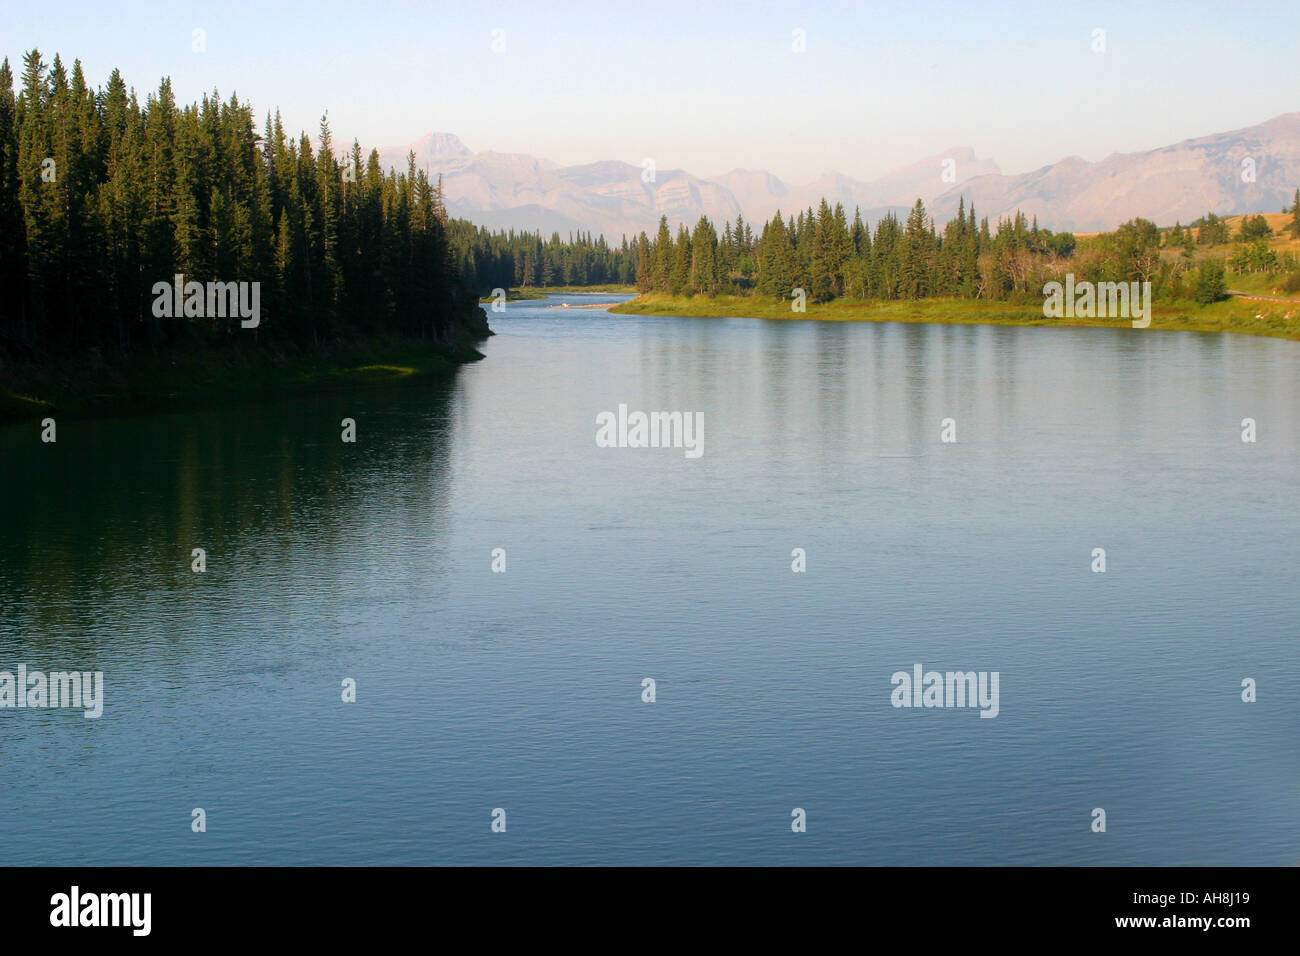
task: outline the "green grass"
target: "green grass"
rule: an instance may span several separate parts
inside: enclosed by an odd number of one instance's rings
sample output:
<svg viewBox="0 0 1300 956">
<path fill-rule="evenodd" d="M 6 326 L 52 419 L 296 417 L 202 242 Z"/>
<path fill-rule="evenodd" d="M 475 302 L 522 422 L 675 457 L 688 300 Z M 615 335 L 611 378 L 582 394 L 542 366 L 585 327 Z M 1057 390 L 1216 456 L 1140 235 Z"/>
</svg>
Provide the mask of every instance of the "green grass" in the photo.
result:
<svg viewBox="0 0 1300 956">
<path fill-rule="evenodd" d="M 806 313 L 793 313 L 790 302 L 761 297 L 729 296 L 675 296 L 650 293 L 610 309 L 615 313 L 701 317 L 743 317 L 788 320 L 906 322 L 922 323 L 1108 327 L 1132 329 L 1130 319 L 1055 319 L 1043 317 L 1041 300 L 1025 303 L 956 299 L 928 299 L 913 301 L 871 301 L 837 300 L 823 304 L 808 304 Z M 1300 340 L 1300 303 L 1275 303 L 1232 299 L 1203 307 L 1191 302 L 1156 303 L 1149 330 L 1182 330 L 1241 333 Z"/>
<path fill-rule="evenodd" d="M 513 301 L 545 298 L 547 294 L 531 289 L 510 288 L 506 290 L 506 297 L 507 301 Z M 493 296 L 489 295 L 480 297 L 479 302 L 482 306 L 496 301 Z"/>
<path fill-rule="evenodd" d="M 413 366 L 404 366 L 376 364 L 356 367 L 352 369 L 343 369 L 335 370 L 336 374 L 341 375 L 351 381 L 391 381 L 407 377 L 417 373 L 418 369 Z"/>
<path fill-rule="evenodd" d="M 1233 290 L 1252 294 L 1270 295 L 1300 299 L 1300 291 L 1287 292 L 1283 287 L 1288 277 L 1286 272 L 1230 273 L 1225 277 L 1226 285 Z"/>
<path fill-rule="evenodd" d="M 602 284 L 601 285 L 583 286 L 513 287 L 506 290 L 506 301 L 542 299 L 550 295 L 564 294 L 568 295 L 581 294 L 626 294 L 633 295 L 637 292 L 634 285 Z M 488 304 L 495 300 L 490 296 L 484 296 L 479 299 L 481 304 Z"/>
<path fill-rule="evenodd" d="M 81 359 L 0 366 L 0 420 L 38 419 L 50 415 L 81 416 L 194 406 L 234 398 L 321 388 L 381 385 L 428 375 L 450 374 L 459 364 L 483 358 L 473 347 L 448 348 L 421 341 L 390 339 L 304 350 L 197 349 L 145 354 L 111 362 Z"/>
<path fill-rule="evenodd" d="M 538 287 L 525 287 L 525 291 L 533 292 L 541 295 L 590 293 L 595 294 L 627 294 L 634 295 L 636 291 L 635 285 L 625 285 L 614 283 L 586 286 L 560 286 Z"/>
</svg>

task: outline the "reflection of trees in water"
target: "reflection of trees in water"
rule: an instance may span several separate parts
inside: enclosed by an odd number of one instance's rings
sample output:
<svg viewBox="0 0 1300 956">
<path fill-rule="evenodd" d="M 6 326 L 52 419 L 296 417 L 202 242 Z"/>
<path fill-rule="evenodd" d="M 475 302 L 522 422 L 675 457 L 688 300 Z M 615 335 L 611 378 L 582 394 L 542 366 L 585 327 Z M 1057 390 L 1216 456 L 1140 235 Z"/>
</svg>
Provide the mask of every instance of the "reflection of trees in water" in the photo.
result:
<svg viewBox="0 0 1300 956">
<path fill-rule="evenodd" d="M 59 422 L 58 445 L 43 445 L 34 425 L 14 426 L 0 434 L 0 638 L 32 646 L 50 640 L 104 635 L 104 613 L 130 627 L 132 605 L 155 624 L 204 599 L 194 588 L 219 586 L 211 598 L 227 602 L 261 580 L 272 580 L 280 591 L 301 592 L 343 576 L 338 553 L 358 548 L 368 535 L 399 536 L 428 542 L 440 536 L 446 498 L 456 381 L 448 376 L 407 383 L 213 407 L 184 414 Z M 191 571 L 191 549 L 205 548 L 208 571 L 201 576 Z M 357 420 L 357 443 L 342 442 L 340 421 L 347 416 Z"/>
</svg>

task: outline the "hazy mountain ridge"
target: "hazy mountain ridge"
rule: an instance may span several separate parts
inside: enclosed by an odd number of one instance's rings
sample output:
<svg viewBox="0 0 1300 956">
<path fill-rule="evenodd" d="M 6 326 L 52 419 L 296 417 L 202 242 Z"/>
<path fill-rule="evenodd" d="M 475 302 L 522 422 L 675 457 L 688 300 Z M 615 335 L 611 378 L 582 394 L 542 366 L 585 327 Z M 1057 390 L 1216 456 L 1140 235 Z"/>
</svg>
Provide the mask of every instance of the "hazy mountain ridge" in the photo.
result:
<svg viewBox="0 0 1300 956">
<path fill-rule="evenodd" d="M 857 206 L 870 223 L 890 212 L 906 211 L 918 196 L 930 201 L 951 185 L 942 179 L 942 159 L 955 158 L 957 182 L 998 167 L 990 161 L 976 159 L 973 150 L 962 148 L 905 167 L 869 183 L 831 172 L 806 185 L 790 187 L 769 171 L 738 169 L 708 180 L 679 169 L 655 169 L 652 180 L 642 167 L 614 159 L 565 167 L 528 154 L 471 151 L 456 135 L 434 132 L 409 146 L 379 150 L 383 167 L 405 168 L 409 151 L 415 151 L 417 168 L 426 169 L 431 176 L 442 175 L 449 212 L 490 227 L 544 232 L 592 231 L 615 241 L 644 232 L 655 234 L 660 216 L 666 216 L 674 233 L 680 224 L 692 229 L 702 214 L 719 224 L 742 215 L 756 227 L 779 210 L 788 215 L 826 201 L 843 203 L 849 216 Z"/>
<path fill-rule="evenodd" d="M 1020 210 L 1048 228 L 1081 231 L 1108 229 L 1138 215 L 1165 225 L 1192 220 L 1206 213 L 1276 212 L 1289 202 L 1300 179 L 1300 114 L 1285 114 L 1255 126 L 1211 135 L 1144 152 L 1113 154 L 1095 163 L 1073 156 L 1024 174 L 1007 175 L 991 160 L 978 158 L 972 148 L 960 147 L 917 161 L 869 182 L 832 171 L 805 185 L 788 185 L 769 171 L 738 168 L 711 178 L 701 178 L 679 169 L 658 169 L 649 183 L 642 167 L 614 159 L 565 167 L 529 154 L 472 151 L 454 134 L 432 132 L 410 146 L 380 150 L 382 165 L 405 168 L 408 151 L 415 150 L 417 166 L 442 177 L 449 211 L 492 228 L 550 232 L 591 231 L 615 242 L 643 231 L 653 235 L 663 214 L 675 233 L 679 223 L 691 229 L 703 214 L 719 225 L 740 215 L 756 227 L 776 213 L 795 214 L 820 202 L 842 203 L 849 218 L 857 206 L 868 222 L 908 208 L 920 197 L 941 225 L 954 215 L 961 197 L 992 221 Z M 1242 181 L 1242 159 L 1254 160 L 1255 182 Z"/>
<path fill-rule="evenodd" d="M 1194 220 L 1209 211 L 1221 214 L 1276 212 L 1291 202 L 1300 179 L 1300 112 L 1288 113 L 1252 127 L 1196 138 L 1145 152 L 1112 154 L 1094 164 L 1073 156 L 1040 169 L 1014 176 L 979 176 L 939 196 L 932 211 L 939 223 L 953 216 L 961 196 L 992 221 L 1020 210 L 1049 228 L 1082 231 L 1107 230 L 1139 215 L 1163 226 Z M 1254 161 L 1254 183 L 1242 179 L 1246 158 Z"/>
</svg>

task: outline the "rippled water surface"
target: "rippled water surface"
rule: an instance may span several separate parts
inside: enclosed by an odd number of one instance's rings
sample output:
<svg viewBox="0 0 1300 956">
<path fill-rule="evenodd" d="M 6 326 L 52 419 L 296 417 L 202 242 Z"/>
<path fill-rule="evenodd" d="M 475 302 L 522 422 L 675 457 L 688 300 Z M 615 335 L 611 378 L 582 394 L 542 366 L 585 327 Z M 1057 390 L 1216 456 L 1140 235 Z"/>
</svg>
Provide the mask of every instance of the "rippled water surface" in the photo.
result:
<svg viewBox="0 0 1300 956">
<path fill-rule="evenodd" d="M 479 361 L 454 377 L 114 419 L 60 421 L 57 444 L 41 444 L 36 424 L 0 428 L 0 670 L 102 670 L 106 704 L 98 721 L 69 710 L 0 709 L 0 864 L 275 863 L 592 863 L 1171 864 L 1300 863 L 1300 343 L 1171 332 L 636 317 L 548 306 L 618 298 L 560 297 L 509 305 Z M 1000 711 L 892 708 L 891 674 L 917 665 L 1000 673 Z M 619 407 L 704 413 L 704 451 L 596 447 L 596 415 Z M 340 442 L 341 418 L 356 419 L 357 443 Z M 791 833 L 792 808 L 807 810 L 807 833 Z M 189 570 L 194 547 L 207 550 L 207 573 Z M 356 679 L 358 702 L 341 702 L 341 680 Z M 1090 832 L 1095 807 L 1107 810 L 1107 833 Z M 507 833 L 490 832 L 495 807 L 507 811 Z M 655 678 L 657 702 L 641 702 L 643 677 Z M 193 808 L 206 810 L 207 833 L 191 832 Z M 940 442 L 942 419 L 954 419 L 957 443 Z M 1241 702 L 1244 678 L 1257 681 L 1258 702 Z M 792 549 L 806 550 L 807 572 L 791 572 Z M 1257 421 L 1258 442 L 1240 440 L 1245 417 Z M 491 572 L 494 548 L 506 549 L 506 573 Z M 1107 572 L 1091 572 L 1096 547 L 1106 549 Z"/>
</svg>

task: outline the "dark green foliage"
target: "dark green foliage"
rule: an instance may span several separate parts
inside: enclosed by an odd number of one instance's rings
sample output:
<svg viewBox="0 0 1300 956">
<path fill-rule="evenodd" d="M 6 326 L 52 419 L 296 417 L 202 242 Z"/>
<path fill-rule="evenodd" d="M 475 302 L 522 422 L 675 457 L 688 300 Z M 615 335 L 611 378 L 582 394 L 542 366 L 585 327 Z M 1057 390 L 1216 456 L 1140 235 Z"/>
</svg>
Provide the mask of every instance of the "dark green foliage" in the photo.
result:
<svg viewBox="0 0 1300 956">
<path fill-rule="evenodd" d="M 696 226 L 690 243 L 691 255 L 690 285 L 693 292 L 698 294 L 715 295 L 718 290 L 718 240 L 714 228 L 707 218 L 702 216 Z"/>
<path fill-rule="evenodd" d="M 1197 243 L 1210 246 L 1219 245 L 1230 241 L 1229 231 L 1226 223 L 1211 211 L 1206 216 L 1191 225 L 1197 227 Z"/>
<path fill-rule="evenodd" d="M 1123 224 L 1109 237 L 1114 252 L 1115 270 L 1123 281 L 1150 281 L 1159 267 L 1161 238 L 1158 227 L 1149 220 L 1137 218 Z"/>
<path fill-rule="evenodd" d="M 259 137 L 250 106 L 214 93 L 195 104 L 178 107 L 167 79 L 141 103 L 115 70 L 102 90 L 89 89 L 77 62 L 69 76 L 57 56 L 48 69 L 35 49 L 25 56 L 17 94 L 7 60 L 0 71 L 0 352 L 30 358 L 154 349 L 189 342 L 212 344 L 220 341 L 314 343 L 356 335 L 391 334 L 443 342 L 486 330 L 480 311 L 460 280 L 452 262 L 441 190 L 410 159 L 404 172 L 382 172 L 373 151 L 363 169 L 359 144 L 342 163 L 335 157 L 328 122 L 322 117 L 319 142 L 287 139 L 277 116 Z M 154 283 L 171 283 L 178 273 L 188 282 L 259 282 L 261 325 L 253 331 L 228 318 L 171 318 L 154 316 Z"/>
<path fill-rule="evenodd" d="M 1207 259 L 1200 266 L 1195 283 L 1194 294 L 1195 301 L 1203 305 L 1219 301 L 1227 297 L 1227 291 L 1224 266 L 1218 259 Z"/>
<path fill-rule="evenodd" d="M 679 231 L 674 247 L 674 252 L 670 272 L 670 283 L 671 291 L 676 295 L 690 290 L 691 266 L 693 256 L 691 239 L 684 226 L 679 225 Z"/>
<path fill-rule="evenodd" d="M 1227 259 L 1227 267 L 1235 273 L 1273 272 L 1278 269 L 1279 263 L 1276 253 L 1271 249 L 1266 239 L 1260 238 L 1240 247 Z"/>
<path fill-rule="evenodd" d="M 1247 215 L 1241 221 L 1238 239 L 1244 242 L 1253 242 L 1260 239 L 1266 239 L 1272 236 L 1272 230 L 1264 216 L 1260 215 L 1251 216 Z"/>
<path fill-rule="evenodd" d="M 494 232 L 464 220 L 449 222 L 449 236 L 454 260 L 466 283 L 480 295 L 489 294 L 493 289 L 526 286 L 584 286 L 614 284 L 632 285 L 638 282 L 638 276 L 650 276 L 651 262 L 640 262 L 640 241 L 630 244 L 625 237 L 620 246 L 611 246 L 602 235 L 593 239 L 590 233 L 571 234 L 566 241 L 554 234 L 546 241 L 539 234 L 513 230 Z"/>
</svg>

